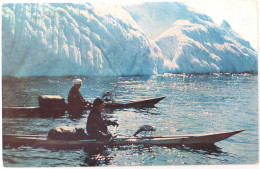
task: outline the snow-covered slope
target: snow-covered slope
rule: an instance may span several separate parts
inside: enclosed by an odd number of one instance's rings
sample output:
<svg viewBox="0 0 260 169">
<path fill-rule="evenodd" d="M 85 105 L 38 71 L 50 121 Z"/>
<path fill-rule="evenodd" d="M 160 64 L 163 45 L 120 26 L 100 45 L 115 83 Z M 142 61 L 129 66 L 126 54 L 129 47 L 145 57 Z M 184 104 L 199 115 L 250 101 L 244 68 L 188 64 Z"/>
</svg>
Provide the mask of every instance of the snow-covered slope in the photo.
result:
<svg viewBox="0 0 260 169">
<path fill-rule="evenodd" d="M 63 75 L 117 76 L 124 75 L 146 75 L 169 72 L 178 73 L 239 72 L 257 72 L 257 54 L 250 44 L 235 33 L 225 20 L 221 26 L 214 24 L 209 16 L 200 14 L 180 3 L 174 2 L 161 2 L 159 3 L 145 3 L 132 6 L 124 6 L 100 3 L 86 4 L 5 4 L 2 9 L 2 69 L 3 75 L 19 76 L 42 75 L 58 76 Z"/>
<path fill-rule="evenodd" d="M 234 36 L 227 28 L 222 26 L 218 26 L 210 22 L 206 23 L 204 25 L 200 24 L 192 23 L 186 20 L 177 20 L 173 26 L 164 32 L 161 36 L 156 39 L 156 42 L 161 49 L 165 58 L 169 61 L 171 68 L 171 72 L 180 73 L 211 73 L 218 72 L 239 73 L 248 72 L 253 73 L 257 72 L 257 62 L 256 53 L 251 47 L 247 47 L 248 43 L 237 36 Z"/>
<path fill-rule="evenodd" d="M 3 33 L 3 75 L 25 76 L 32 75 L 53 75 L 57 76 L 62 75 L 101 75 L 106 76 L 146 74 L 151 74 L 158 73 L 158 68 L 163 67 L 163 60 L 162 55 L 158 52 L 159 50 L 154 43 L 149 41 L 136 24 L 130 15 L 120 7 L 109 6 L 98 3 L 93 5 L 89 4 L 12 4 L 4 5 L 2 13 Z M 106 13 L 102 12 L 105 8 Z"/>
<path fill-rule="evenodd" d="M 169 68 L 169 72 L 180 73 L 205 73 L 224 72 L 235 73 L 250 72 L 257 73 L 257 52 L 251 47 L 249 42 L 240 37 L 230 26 L 227 21 L 223 21 L 222 25 L 215 24 L 209 16 L 197 12 L 193 9 L 181 3 L 175 2 L 166 2 L 164 3 L 156 2 L 154 3 L 145 3 L 128 7 L 125 7 L 144 31 L 147 36 L 151 39 L 154 39 L 161 50 L 165 59 L 165 66 Z"/>
</svg>

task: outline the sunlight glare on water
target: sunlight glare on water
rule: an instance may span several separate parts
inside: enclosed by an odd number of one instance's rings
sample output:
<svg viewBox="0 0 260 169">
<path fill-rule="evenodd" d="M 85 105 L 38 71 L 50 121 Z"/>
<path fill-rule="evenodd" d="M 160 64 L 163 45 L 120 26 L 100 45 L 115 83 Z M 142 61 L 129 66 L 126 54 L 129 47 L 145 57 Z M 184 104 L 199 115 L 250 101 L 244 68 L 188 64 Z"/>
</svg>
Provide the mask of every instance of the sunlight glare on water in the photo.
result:
<svg viewBox="0 0 260 169">
<path fill-rule="evenodd" d="M 134 145 L 114 147 L 104 147 L 97 149 L 53 150 L 42 148 L 34 148 L 26 146 L 18 147 L 4 147 L 3 152 L 3 161 L 5 167 L 28 167 L 101 166 L 142 166 L 151 165 L 155 166 L 166 165 L 188 165 L 231 164 L 255 164 L 258 160 L 258 101 L 257 88 L 258 82 L 257 75 L 215 74 L 204 75 L 164 74 L 165 75 L 120 77 L 87 77 L 83 76 L 49 77 L 27 77 L 21 78 L 3 77 L 3 106 L 38 105 L 38 96 L 45 94 L 60 95 L 66 99 L 74 78 L 80 78 L 84 81 L 80 90 L 84 98 L 92 102 L 96 97 L 100 97 L 105 90 L 115 92 L 117 99 L 136 100 L 163 96 L 167 97 L 152 108 L 135 109 L 135 108 L 105 111 L 104 118 L 118 120 L 119 126 L 116 131 L 118 135 L 133 135 L 140 126 L 145 124 L 153 126 L 157 129 L 153 134 L 158 135 L 204 133 L 220 132 L 244 129 L 247 130 L 218 143 L 212 148 L 199 149 L 182 146 L 169 147 L 142 145 Z M 68 112 L 55 118 L 3 118 L 3 134 L 47 134 L 51 128 L 63 125 L 85 128 L 89 111 L 85 111 L 80 117 L 69 116 Z M 108 128 L 112 132 L 113 126 Z"/>
</svg>

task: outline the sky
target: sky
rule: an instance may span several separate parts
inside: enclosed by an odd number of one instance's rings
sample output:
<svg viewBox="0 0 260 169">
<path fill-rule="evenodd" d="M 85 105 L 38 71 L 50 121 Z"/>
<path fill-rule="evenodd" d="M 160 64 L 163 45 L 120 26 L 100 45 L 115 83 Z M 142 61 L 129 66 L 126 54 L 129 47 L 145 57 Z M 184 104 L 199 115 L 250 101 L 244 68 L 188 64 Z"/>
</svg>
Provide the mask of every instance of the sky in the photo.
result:
<svg viewBox="0 0 260 169">
<path fill-rule="evenodd" d="M 257 17 L 259 10 L 257 7 L 259 7 L 258 0 L 177 0 L 183 2 L 187 4 L 201 13 L 208 15 L 212 18 L 215 23 L 221 24 L 224 19 L 229 23 L 233 30 L 237 32 L 240 35 L 246 40 L 250 42 L 251 46 L 256 50 L 258 46 L 257 41 L 259 37 L 257 33 L 258 29 L 258 23 L 259 19 Z M 82 3 L 87 0 L 30 0 L 2 0 L 1 4 L 2 3 L 7 3 L 36 2 L 43 2 L 47 3 L 56 2 L 72 2 L 76 3 L 78 2 Z M 163 1 L 161 0 L 138 0 L 140 1 L 134 0 L 109 0 L 112 2 L 124 2 L 139 3 L 142 1 L 152 2 L 155 1 Z M 103 1 L 101 0 L 88 0 L 89 1 Z M 175 1 L 173 0 L 167 0 L 170 1 Z"/>
</svg>

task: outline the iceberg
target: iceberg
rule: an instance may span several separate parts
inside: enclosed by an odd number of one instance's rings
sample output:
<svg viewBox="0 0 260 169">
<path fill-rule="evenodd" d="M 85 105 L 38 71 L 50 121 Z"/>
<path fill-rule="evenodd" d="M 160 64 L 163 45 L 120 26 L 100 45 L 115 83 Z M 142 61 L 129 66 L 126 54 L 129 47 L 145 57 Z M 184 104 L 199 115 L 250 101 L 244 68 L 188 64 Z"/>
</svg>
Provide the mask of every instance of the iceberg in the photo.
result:
<svg viewBox="0 0 260 169">
<path fill-rule="evenodd" d="M 3 6 L 2 15 L 3 31 L 3 75 L 24 76 L 42 76 L 46 75 L 50 76 L 71 75 L 106 76 L 135 75 L 150 75 L 158 72 L 158 68 L 163 67 L 163 59 L 162 55 L 158 53 L 158 47 L 146 37 L 132 18 L 126 11 L 119 7 L 106 7 L 106 13 L 102 12 L 103 7 L 102 4 L 22 4 L 8 4 Z"/>
<path fill-rule="evenodd" d="M 2 8 L 2 74 L 10 76 L 54 76 L 71 75 L 104 76 L 147 75 L 169 73 L 207 73 L 224 72 L 237 73 L 248 72 L 257 73 L 257 55 L 255 50 L 251 47 L 249 42 L 240 37 L 229 25 L 227 21 L 223 21 L 223 25 L 216 25 L 209 16 L 195 12 L 194 10 L 183 4 L 175 2 L 143 3 L 132 5 L 107 4 L 99 3 L 74 4 L 70 3 L 58 4 L 4 4 Z"/>
<path fill-rule="evenodd" d="M 258 73 L 257 56 L 256 51 L 251 47 L 249 42 L 245 40 L 233 30 L 225 19 L 221 25 L 216 25 L 209 16 L 197 12 L 188 6 L 178 2 L 166 2 L 164 3 L 156 2 L 154 3 L 146 3 L 130 6 L 125 8 L 133 17 L 150 39 L 154 40 L 161 50 L 164 58 L 165 70 L 172 73 L 219 73 L 223 72 L 228 73 Z"/>
<path fill-rule="evenodd" d="M 253 48 L 249 44 L 248 42 L 233 34 L 222 25 L 218 26 L 209 22 L 204 25 L 200 24 L 192 23 L 186 20 L 177 20 L 172 27 L 167 30 L 159 37 L 155 40 L 158 46 L 161 48 L 164 58 L 168 60 L 170 66 L 171 72 L 180 73 L 245 73 L 243 72 L 252 73 L 256 73 L 258 68 L 257 63 L 257 55 Z"/>
</svg>

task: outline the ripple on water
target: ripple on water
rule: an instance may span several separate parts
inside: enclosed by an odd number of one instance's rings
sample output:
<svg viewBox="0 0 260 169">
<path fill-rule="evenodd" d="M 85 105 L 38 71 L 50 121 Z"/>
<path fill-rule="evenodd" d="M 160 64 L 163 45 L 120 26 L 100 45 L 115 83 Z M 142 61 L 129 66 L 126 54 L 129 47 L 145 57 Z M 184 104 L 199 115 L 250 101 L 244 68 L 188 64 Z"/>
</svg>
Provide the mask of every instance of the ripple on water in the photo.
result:
<svg viewBox="0 0 260 169">
<path fill-rule="evenodd" d="M 141 145 L 137 146 L 105 147 L 99 149 L 89 150 L 84 149 L 68 150 L 50 150 L 43 148 L 35 148 L 23 146 L 18 148 L 6 147 L 3 150 L 3 165 L 9 167 L 58 167 L 70 166 L 74 167 L 83 166 L 114 166 L 179 165 L 242 164 L 255 164 L 258 160 L 258 121 L 257 117 L 258 107 L 258 82 L 257 75 L 227 75 L 223 74 L 205 75 L 188 75 L 164 74 L 164 75 L 124 77 L 86 77 L 82 76 L 84 86 L 81 87 L 81 92 L 87 100 L 92 101 L 98 96 L 100 97 L 104 91 L 115 91 L 118 99 L 140 99 L 152 97 L 167 96 L 164 100 L 156 104 L 155 108 L 114 110 L 107 113 L 106 118 L 115 120 L 117 118 L 120 125 L 116 130 L 118 135 L 131 135 L 142 125 L 146 124 L 154 126 L 157 130 L 153 134 L 163 135 L 176 134 L 218 132 L 244 129 L 247 130 L 226 140 L 216 144 L 217 147 L 209 149 L 195 148 L 191 148 L 183 146 L 169 147 L 163 147 L 155 146 L 151 147 Z M 71 82 L 74 77 L 71 76 L 67 77 L 44 77 L 33 77 L 19 78 L 19 80 L 4 78 L 3 83 L 3 105 L 8 104 L 12 101 L 12 105 L 32 105 L 37 103 L 37 97 L 41 94 L 59 94 L 63 97 L 67 97 L 68 92 L 71 87 Z M 70 116 L 67 111 L 63 116 L 52 118 L 4 118 L 2 121 L 3 133 L 32 134 L 46 134 L 52 128 L 56 126 L 65 125 L 80 127 L 85 128 L 86 123 L 89 111 L 88 111 L 79 116 Z M 108 129 L 113 130 L 113 126 Z"/>
</svg>

